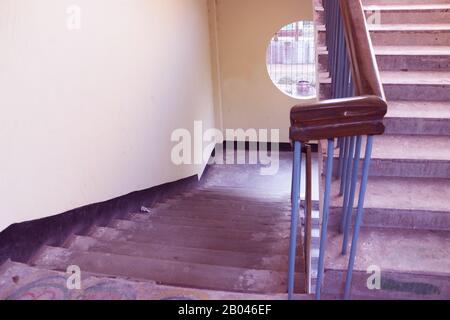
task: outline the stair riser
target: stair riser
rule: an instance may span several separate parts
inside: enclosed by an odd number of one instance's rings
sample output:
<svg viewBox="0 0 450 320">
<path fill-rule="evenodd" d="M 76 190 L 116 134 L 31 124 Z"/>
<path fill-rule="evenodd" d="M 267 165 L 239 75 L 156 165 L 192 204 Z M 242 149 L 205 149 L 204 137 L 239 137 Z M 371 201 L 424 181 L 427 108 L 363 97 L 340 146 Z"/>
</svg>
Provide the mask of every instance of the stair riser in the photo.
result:
<svg viewBox="0 0 450 320">
<path fill-rule="evenodd" d="M 396 228 L 418 230 L 433 230 L 450 231 L 450 215 L 448 212 L 416 211 L 392 209 L 370 208 L 366 208 L 364 211 L 362 226 L 366 227 L 389 228 Z M 329 222 L 331 227 L 335 227 L 340 226 L 342 215 L 342 208 L 330 208 L 330 218 Z M 357 198 L 354 203 L 357 204 Z"/>
<path fill-rule="evenodd" d="M 386 127 L 385 134 L 390 134 L 394 135 L 398 134 L 405 135 L 423 135 L 446 136 L 450 136 L 450 119 L 435 119 L 413 118 L 385 118 L 384 123 Z"/>
<path fill-rule="evenodd" d="M 377 60 L 380 71 L 450 71 L 450 56 L 444 56 L 402 55 L 377 55 Z M 324 72 L 328 71 L 328 54 L 319 54 L 319 68 L 320 72 Z"/>
<path fill-rule="evenodd" d="M 394 31 L 371 31 L 371 38 L 374 46 L 415 46 L 413 45 L 422 46 L 442 46 L 450 44 L 450 31 L 446 30 L 438 31 Z M 324 31 L 319 31 L 318 42 L 320 46 L 325 46 L 326 40 L 326 35 Z"/>
<path fill-rule="evenodd" d="M 388 100 L 394 100 L 417 101 L 450 101 L 450 85 L 415 85 L 393 84 L 384 84 L 385 93 Z"/>
<path fill-rule="evenodd" d="M 366 9 L 366 16 L 369 20 L 370 17 L 370 23 L 391 24 L 442 24 L 450 22 L 450 12 L 443 10 L 416 10 L 390 11 L 384 10 L 380 12 L 378 16 L 374 16 L 374 11 L 370 12 Z"/>
<path fill-rule="evenodd" d="M 385 45 L 394 45 L 398 46 L 405 45 L 414 45 L 429 46 L 448 45 L 450 42 L 450 31 L 445 30 L 441 31 L 370 31 L 372 40 L 374 46 Z"/>
<path fill-rule="evenodd" d="M 414 160 L 386 159 L 381 160 L 379 159 L 372 159 L 371 162 L 369 174 L 372 177 L 399 177 L 422 178 L 450 178 L 450 162 L 444 161 Z M 339 166 L 339 159 L 334 159 L 333 170 L 334 174 L 337 174 Z M 360 176 L 362 170 L 363 162 L 361 160 L 360 169 Z M 326 170 L 326 158 L 324 161 L 324 167 Z"/>
</svg>

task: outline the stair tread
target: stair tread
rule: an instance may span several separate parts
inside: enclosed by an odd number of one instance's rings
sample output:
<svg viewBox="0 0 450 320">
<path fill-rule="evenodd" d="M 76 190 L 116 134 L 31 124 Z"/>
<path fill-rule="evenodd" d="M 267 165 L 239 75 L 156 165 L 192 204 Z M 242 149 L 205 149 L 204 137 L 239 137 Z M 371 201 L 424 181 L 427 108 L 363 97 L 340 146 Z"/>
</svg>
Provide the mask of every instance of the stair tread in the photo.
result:
<svg viewBox="0 0 450 320">
<path fill-rule="evenodd" d="M 188 263 L 119 255 L 98 253 L 72 251 L 67 249 L 45 246 L 33 262 L 34 265 L 59 270 L 65 270 L 70 265 L 78 265 L 81 269 L 89 272 L 124 277 L 133 279 L 152 280 L 160 284 L 183 286 L 195 288 L 241 292 L 264 293 L 284 293 L 286 289 L 286 273 L 264 270 L 252 270 L 248 269 Z"/>
<path fill-rule="evenodd" d="M 388 101 L 388 109 L 387 118 L 415 118 L 438 119 L 450 119 L 450 101 L 435 102 L 431 101 Z"/>
<path fill-rule="evenodd" d="M 278 254 L 288 250 L 289 239 L 283 239 L 276 241 L 259 241 L 255 240 L 249 241 L 244 241 L 237 239 L 224 239 L 220 237 L 198 235 L 194 234 L 187 236 L 180 237 L 172 234 L 153 236 L 143 232 L 135 231 L 133 232 L 104 227 L 94 227 L 88 235 L 94 238 L 111 241 L 128 241 L 142 243 L 162 244 L 180 246 L 191 248 L 198 248 L 238 252 L 264 253 L 273 254 Z"/>
<path fill-rule="evenodd" d="M 365 201 L 365 208 L 376 208 L 398 210 L 423 211 L 444 212 L 450 214 L 450 179 L 418 178 L 384 177 L 372 177 L 369 179 Z M 340 182 L 336 180 L 333 183 L 333 196 L 331 202 L 331 207 L 342 207 L 342 197 L 337 196 Z"/>
<path fill-rule="evenodd" d="M 17 262 L 7 261 L 4 265 L 6 270 L 0 273 L 0 283 L 2 283 L 2 289 L 0 292 L 0 300 L 26 300 L 30 299 L 30 292 L 37 293 L 36 298 L 37 300 L 39 293 L 45 292 L 53 294 L 43 297 L 46 299 L 85 300 L 110 300 L 114 299 L 123 300 L 160 300 L 177 298 L 201 300 L 286 300 L 286 294 L 267 295 L 204 290 L 158 285 L 151 281 L 133 281 L 89 274 L 82 272 L 82 290 L 69 290 L 65 296 L 60 296 L 55 290 L 55 286 L 61 288 L 66 286 L 67 276 L 66 272 L 54 271 Z M 306 295 L 295 295 L 295 299 L 311 299 L 311 297 Z M 46 280 L 46 283 L 34 289 L 29 287 L 32 284 L 41 283 Z M 19 279 L 18 283 L 14 283 L 13 278 Z M 48 279 L 52 279 L 49 284 Z M 105 284 L 108 285 L 105 290 Z"/>
<path fill-rule="evenodd" d="M 429 231 L 417 230 L 366 228 L 361 228 L 357 255 L 355 265 L 355 271 L 365 271 L 371 266 L 376 266 L 380 267 L 382 271 L 398 271 L 415 273 L 436 274 L 450 274 L 450 231 Z M 328 246 L 326 268 L 333 269 L 346 270 L 348 263 L 348 256 L 342 256 L 340 252 L 342 244 L 342 235 L 335 231 L 330 231 L 328 241 Z"/>
</svg>

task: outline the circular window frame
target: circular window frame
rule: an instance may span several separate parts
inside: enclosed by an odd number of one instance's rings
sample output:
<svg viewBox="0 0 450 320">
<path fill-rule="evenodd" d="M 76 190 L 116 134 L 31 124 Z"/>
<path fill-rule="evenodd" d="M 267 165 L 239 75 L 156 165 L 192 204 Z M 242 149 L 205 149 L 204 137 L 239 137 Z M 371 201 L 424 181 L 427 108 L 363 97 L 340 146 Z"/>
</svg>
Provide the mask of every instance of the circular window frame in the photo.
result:
<svg viewBox="0 0 450 320">
<path fill-rule="evenodd" d="M 283 94 L 289 97 L 300 101 L 316 99 L 318 95 L 317 68 L 316 35 L 315 22 L 310 20 L 299 20 L 287 24 L 283 26 L 270 38 L 269 43 L 266 48 L 266 68 L 269 78 L 274 86 Z M 300 39 L 302 39 L 303 44 L 308 43 L 303 47 L 300 43 Z M 289 50 L 289 43 L 292 45 Z M 290 61 L 292 63 L 282 63 Z M 308 63 L 298 63 L 299 61 Z"/>
</svg>

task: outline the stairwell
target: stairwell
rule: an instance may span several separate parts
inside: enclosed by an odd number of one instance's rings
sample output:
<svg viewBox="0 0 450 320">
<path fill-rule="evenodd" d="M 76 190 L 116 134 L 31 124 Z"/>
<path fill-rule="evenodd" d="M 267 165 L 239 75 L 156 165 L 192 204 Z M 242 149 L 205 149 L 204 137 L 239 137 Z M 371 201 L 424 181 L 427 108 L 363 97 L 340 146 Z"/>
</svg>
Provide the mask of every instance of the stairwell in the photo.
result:
<svg viewBox="0 0 450 320">
<path fill-rule="evenodd" d="M 385 136 L 376 137 L 365 204 L 365 214 L 356 264 L 357 275 L 353 282 L 353 297 L 391 298 L 450 299 L 450 0 L 396 0 L 392 1 L 376 0 L 363 0 L 368 19 L 379 24 L 370 24 L 369 28 L 389 106 L 385 123 L 386 129 Z M 339 184 L 337 180 L 333 186 L 333 195 L 330 221 L 333 229 L 329 237 L 325 285 L 327 293 L 339 296 L 342 292 L 342 281 L 349 258 L 340 255 L 342 238 L 338 231 L 342 208 L 342 197 L 338 196 Z M 327 49 L 322 46 L 319 54 L 322 99 L 330 97 L 330 81 L 327 75 Z M 382 271 L 382 290 L 367 290 L 367 269 L 374 266 Z M 315 14 L 320 24 L 323 20 L 323 9 L 318 2 Z M 319 41 L 324 44 L 325 28 L 319 26 Z M 338 160 L 337 152 L 334 159 L 337 168 Z"/>
<path fill-rule="evenodd" d="M 44 298 L 55 297 L 83 299 L 116 298 L 128 299 L 132 297 L 146 299 L 176 298 L 181 299 L 280 299 L 286 298 L 289 236 L 290 228 L 290 194 L 291 156 L 290 152 L 281 152 L 281 170 L 276 176 L 264 177 L 259 175 L 261 165 L 216 165 L 209 168 L 201 185 L 196 188 L 169 198 L 144 212 L 131 212 L 123 218 L 111 220 L 107 225 L 94 225 L 87 234 L 72 234 L 62 247 L 43 246 L 27 265 L 8 261 L 0 270 L 0 298 L 20 299 L 25 297 L 39 296 L 43 289 L 47 293 Z M 65 289 L 66 269 L 73 265 L 80 267 L 89 288 L 74 293 Z M 300 272 L 297 276 L 297 293 L 304 294 L 305 278 Z M 300 253 L 297 264 L 297 270 L 303 270 L 303 258 Z M 57 287 L 45 279 L 60 276 Z M 303 252 L 300 238 L 298 253 Z M 99 289 L 103 295 L 90 293 Z"/>
<path fill-rule="evenodd" d="M 208 171 L 203 183 L 195 189 L 173 196 L 144 212 L 130 212 L 120 219 L 111 220 L 107 224 L 95 225 L 87 233 L 70 235 L 62 247 L 45 246 L 26 264 L 9 261 L 0 267 L 0 299 L 282 299 L 286 299 L 289 236 L 292 154 L 281 152 L 280 173 L 272 177 L 258 175 L 260 166 L 238 165 L 213 166 Z M 371 25 L 370 29 L 389 104 L 385 135 L 376 138 L 362 229 L 353 282 L 353 298 L 389 298 L 450 299 L 450 0 L 364 0 L 368 17 L 375 11 L 380 12 L 381 24 Z M 340 255 L 342 236 L 338 233 L 342 203 L 336 182 L 332 202 L 324 289 L 326 298 L 341 298 L 348 258 Z M 73 265 L 79 266 L 83 276 L 83 289 L 72 291 L 66 288 L 67 268 Z M 321 78 L 321 98 L 329 98 L 330 82 L 326 75 L 327 53 L 322 44 L 319 55 Z M 367 290 L 367 269 L 374 266 L 382 270 L 382 290 Z M 304 273 L 300 272 L 296 277 L 297 298 L 306 298 Z M 299 236 L 297 270 L 304 270 L 302 243 Z M 324 37 L 324 28 L 319 27 L 319 46 Z M 316 10 L 319 23 L 324 9 L 318 6 Z"/>
</svg>

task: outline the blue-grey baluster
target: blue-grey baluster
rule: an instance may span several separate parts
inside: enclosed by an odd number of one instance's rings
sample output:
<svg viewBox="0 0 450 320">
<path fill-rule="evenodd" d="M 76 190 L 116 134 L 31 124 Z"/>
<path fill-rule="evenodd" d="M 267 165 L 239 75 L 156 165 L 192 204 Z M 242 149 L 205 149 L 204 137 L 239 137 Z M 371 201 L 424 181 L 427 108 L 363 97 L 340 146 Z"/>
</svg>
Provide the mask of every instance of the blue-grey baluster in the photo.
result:
<svg viewBox="0 0 450 320">
<path fill-rule="evenodd" d="M 352 217 L 353 209 L 355 198 L 359 168 L 361 153 L 362 137 L 358 135 L 356 143 L 356 148 L 354 157 L 353 162 L 353 168 L 352 173 L 350 193 L 347 208 L 344 214 L 345 214 L 344 231 L 343 229 L 344 234 L 342 250 L 342 255 L 346 255 L 347 253 L 348 242 Z"/>
<path fill-rule="evenodd" d="M 340 230 L 341 233 L 343 233 L 345 229 L 345 221 L 347 208 L 349 201 L 350 192 L 351 172 L 352 161 L 355 147 L 355 142 L 356 138 L 351 136 L 350 140 L 349 147 L 347 155 L 345 172 L 345 176 L 342 178 L 344 181 L 343 207 L 341 223 Z"/>
<path fill-rule="evenodd" d="M 351 286 L 353 269 L 357 250 L 357 243 L 359 238 L 359 234 L 363 216 L 364 207 L 364 203 L 369 173 L 373 144 L 374 136 L 368 136 L 367 141 L 364 164 L 358 206 L 355 223 L 353 235 L 349 261 L 346 281 L 345 288 L 344 297 L 347 301 L 350 297 Z"/>
<path fill-rule="evenodd" d="M 319 300 L 321 296 L 321 288 L 323 280 L 324 272 L 325 253 L 326 249 L 327 234 L 329 214 L 331 187 L 333 168 L 333 159 L 334 143 L 334 139 L 328 139 L 327 157 L 326 178 L 323 211 L 322 224 L 320 242 L 319 264 L 318 269 L 318 275 L 316 289 L 316 298 Z"/>
<path fill-rule="evenodd" d="M 290 300 L 293 298 L 295 285 L 295 262 L 296 258 L 297 236 L 299 213 L 299 204 L 301 177 L 301 170 L 302 146 L 301 142 L 294 142 L 294 151 L 293 174 L 292 188 L 291 219 L 291 232 L 290 237 L 289 260 L 288 283 L 288 297 Z"/>
<path fill-rule="evenodd" d="M 345 80 L 344 82 L 345 74 L 344 76 L 345 70 L 345 60 L 347 56 L 346 49 L 344 34 L 344 26 L 342 20 L 343 19 L 339 19 L 338 30 L 338 47 L 337 70 L 337 74 L 335 84 L 336 82 L 336 91 L 335 98 L 344 98 L 344 88 Z"/>
<path fill-rule="evenodd" d="M 344 142 L 343 159 L 343 163 L 341 175 L 341 179 L 340 186 L 339 195 L 342 196 L 344 192 L 344 189 L 346 181 L 347 172 L 346 172 L 348 160 L 349 148 L 350 144 L 350 140 L 347 136 L 345 139 L 344 137 Z"/>
<path fill-rule="evenodd" d="M 339 150 L 339 167 L 338 171 L 337 176 L 338 179 L 342 179 L 343 170 L 344 162 L 344 142 L 345 142 L 344 138 L 339 138 L 338 146 Z"/>
</svg>

